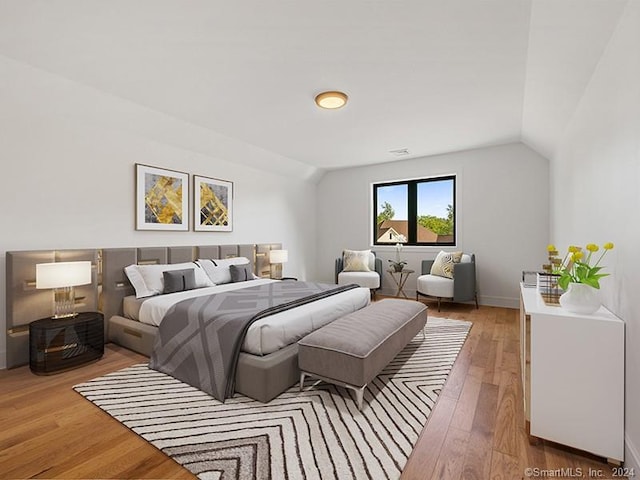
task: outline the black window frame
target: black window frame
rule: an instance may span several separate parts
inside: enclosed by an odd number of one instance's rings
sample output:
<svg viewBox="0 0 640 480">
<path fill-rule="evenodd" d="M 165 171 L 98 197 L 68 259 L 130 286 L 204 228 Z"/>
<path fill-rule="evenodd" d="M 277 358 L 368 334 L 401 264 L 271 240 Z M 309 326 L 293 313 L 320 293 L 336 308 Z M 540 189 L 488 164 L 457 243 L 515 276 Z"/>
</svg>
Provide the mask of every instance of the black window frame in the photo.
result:
<svg viewBox="0 0 640 480">
<path fill-rule="evenodd" d="M 384 242 L 378 242 L 377 220 L 379 207 L 378 202 L 378 188 L 399 185 L 407 185 L 407 199 L 408 233 L 407 242 L 402 244 L 405 246 L 455 246 L 457 237 L 457 209 L 456 202 L 457 196 L 456 192 L 457 184 L 456 174 L 407 180 L 373 183 L 373 216 L 372 220 L 373 236 L 373 245 L 380 246 L 391 246 L 395 244 Z M 418 184 L 441 181 L 445 180 L 453 180 L 453 237 L 451 242 L 417 242 L 417 209 L 418 197 L 417 199 Z"/>
</svg>

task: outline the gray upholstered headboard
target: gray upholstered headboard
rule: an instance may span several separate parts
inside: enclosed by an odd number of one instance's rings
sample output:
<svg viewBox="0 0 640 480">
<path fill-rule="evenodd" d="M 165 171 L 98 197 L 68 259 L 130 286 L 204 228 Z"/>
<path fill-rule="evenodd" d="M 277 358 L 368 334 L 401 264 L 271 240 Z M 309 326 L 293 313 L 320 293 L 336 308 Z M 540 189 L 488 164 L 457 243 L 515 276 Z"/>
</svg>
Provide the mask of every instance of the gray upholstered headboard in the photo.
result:
<svg viewBox="0 0 640 480">
<path fill-rule="evenodd" d="M 133 293 L 133 289 L 124 272 L 124 267 L 131 264 L 155 264 L 188 262 L 201 258 L 225 258 L 243 256 L 248 258 L 256 275 L 267 278 L 270 274 L 268 251 L 281 248 L 281 244 L 240 244 L 230 245 L 106 248 L 101 249 L 18 251 L 6 253 L 6 310 L 7 332 L 7 367 L 12 368 L 28 363 L 29 349 L 29 322 L 53 315 L 53 292 L 49 290 L 36 290 L 35 285 L 36 263 L 89 260 L 92 264 L 92 284 L 76 287 L 76 311 L 101 311 L 107 319 L 116 314 L 122 314 L 122 298 Z"/>
</svg>

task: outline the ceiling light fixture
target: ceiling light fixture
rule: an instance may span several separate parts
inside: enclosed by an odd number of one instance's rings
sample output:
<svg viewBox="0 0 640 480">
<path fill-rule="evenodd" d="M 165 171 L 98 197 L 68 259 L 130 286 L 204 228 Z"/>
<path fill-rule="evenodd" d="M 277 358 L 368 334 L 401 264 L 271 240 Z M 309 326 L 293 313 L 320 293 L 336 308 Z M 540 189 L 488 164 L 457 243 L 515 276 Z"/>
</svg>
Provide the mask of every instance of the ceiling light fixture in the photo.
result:
<svg viewBox="0 0 640 480">
<path fill-rule="evenodd" d="M 328 91 L 318 94 L 315 98 L 315 102 L 319 107 L 327 109 L 337 109 L 343 107 L 347 103 L 348 97 L 345 93 L 338 91 Z"/>
</svg>

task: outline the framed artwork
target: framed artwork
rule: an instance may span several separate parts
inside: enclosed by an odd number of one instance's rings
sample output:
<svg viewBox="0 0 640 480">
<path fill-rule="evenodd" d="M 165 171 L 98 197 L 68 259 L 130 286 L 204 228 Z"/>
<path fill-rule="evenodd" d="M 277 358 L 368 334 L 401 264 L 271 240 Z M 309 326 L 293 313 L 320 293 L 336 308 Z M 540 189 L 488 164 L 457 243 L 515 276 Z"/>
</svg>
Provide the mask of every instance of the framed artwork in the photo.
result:
<svg viewBox="0 0 640 480">
<path fill-rule="evenodd" d="M 232 231 L 233 225 L 233 182 L 217 179 L 194 175 L 194 231 Z"/>
<path fill-rule="evenodd" d="M 189 200 L 189 175 L 185 173 L 136 163 L 136 230 L 156 230 L 189 231 L 189 224 L 188 206 Z"/>
</svg>

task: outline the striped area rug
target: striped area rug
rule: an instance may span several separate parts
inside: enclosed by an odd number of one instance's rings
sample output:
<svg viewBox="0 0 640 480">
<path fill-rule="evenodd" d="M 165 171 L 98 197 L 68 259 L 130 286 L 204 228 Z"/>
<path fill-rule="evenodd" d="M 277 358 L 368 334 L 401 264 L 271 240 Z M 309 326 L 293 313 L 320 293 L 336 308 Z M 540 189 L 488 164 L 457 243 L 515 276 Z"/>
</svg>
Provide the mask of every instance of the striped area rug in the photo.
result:
<svg viewBox="0 0 640 480">
<path fill-rule="evenodd" d="M 366 389 L 363 411 L 357 411 L 351 391 L 309 379 L 302 394 L 296 385 L 266 405 L 239 395 L 222 403 L 200 391 L 143 365 L 136 365 L 73 387 L 76 391 L 202 479 L 398 479 L 471 327 L 471 322 L 429 318 L 425 341 L 418 335 Z"/>
</svg>

